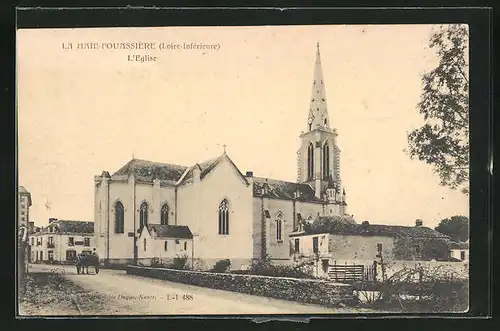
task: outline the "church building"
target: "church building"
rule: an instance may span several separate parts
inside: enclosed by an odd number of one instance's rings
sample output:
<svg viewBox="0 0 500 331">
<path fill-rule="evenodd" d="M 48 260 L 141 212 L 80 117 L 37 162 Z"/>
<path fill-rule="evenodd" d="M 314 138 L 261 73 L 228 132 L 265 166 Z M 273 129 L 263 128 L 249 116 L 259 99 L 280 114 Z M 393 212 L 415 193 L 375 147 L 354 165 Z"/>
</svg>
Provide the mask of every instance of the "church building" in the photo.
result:
<svg viewBox="0 0 500 331">
<path fill-rule="evenodd" d="M 317 49 L 311 98 L 305 130 L 300 133 L 301 145 L 297 153 L 297 182 L 292 182 L 254 176 L 250 171 L 242 173 L 225 151 L 218 157 L 189 166 L 163 163 L 134 158 L 113 174 L 104 170 L 100 176 L 95 176 L 95 243 L 99 255 L 105 264 L 120 264 L 138 262 L 152 252 L 152 257 L 169 256 L 165 251 L 184 253 L 197 269 L 210 269 L 218 260 L 230 259 L 232 270 L 250 264 L 252 260 L 268 256 L 277 263 L 289 263 L 292 259 L 289 235 L 298 231 L 303 223 L 318 216 L 344 215 L 346 211 L 346 193 L 341 184 L 340 171 L 340 150 L 337 144 L 337 131 L 330 124 L 318 43 Z"/>
</svg>

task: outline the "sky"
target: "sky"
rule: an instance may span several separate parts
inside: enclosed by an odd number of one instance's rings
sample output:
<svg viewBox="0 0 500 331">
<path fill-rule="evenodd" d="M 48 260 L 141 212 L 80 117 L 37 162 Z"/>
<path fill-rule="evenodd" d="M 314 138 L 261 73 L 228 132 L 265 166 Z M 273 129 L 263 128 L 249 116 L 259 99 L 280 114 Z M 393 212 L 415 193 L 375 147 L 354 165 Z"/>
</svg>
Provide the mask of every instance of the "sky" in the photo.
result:
<svg viewBox="0 0 500 331">
<path fill-rule="evenodd" d="M 133 157 L 188 166 L 221 155 L 226 144 L 228 154 L 242 172 L 253 171 L 255 176 L 294 181 L 297 177 L 297 151 L 300 145 L 300 133 L 306 126 L 313 76 L 316 46 L 319 42 L 331 126 L 337 129 L 341 158 L 341 177 L 347 193 L 347 211 L 359 221 L 382 224 L 414 225 L 417 218 L 422 219 L 425 226 L 435 227 L 441 219 L 456 215 L 469 215 L 468 197 L 457 191 L 439 185 L 439 179 L 430 166 L 417 160 L 411 160 L 403 151 L 407 144 L 406 133 L 422 125 L 423 120 L 416 107 L 421 93 L 421 75 L 437 64 L 434 52 L 427 47 L 432 25 L 324 25 L 315 26 L 209 27 L 61 29 L 19 30 L 17 38 L 18 182 L 31 192 L 33 204 L 29 216 L 38 226 L 47 224 L 49 217 L 93 221 L 94 177 L 104 170 L 114 173 Z M 215 49 L 123 50 L 77 49 L 77 43 L 139 42 L 183 44 L 192 42 L 215 45 Z M 129 61 L 129 55 L 156 55 L 156 61 L 141 62 Z"/>
</svg>

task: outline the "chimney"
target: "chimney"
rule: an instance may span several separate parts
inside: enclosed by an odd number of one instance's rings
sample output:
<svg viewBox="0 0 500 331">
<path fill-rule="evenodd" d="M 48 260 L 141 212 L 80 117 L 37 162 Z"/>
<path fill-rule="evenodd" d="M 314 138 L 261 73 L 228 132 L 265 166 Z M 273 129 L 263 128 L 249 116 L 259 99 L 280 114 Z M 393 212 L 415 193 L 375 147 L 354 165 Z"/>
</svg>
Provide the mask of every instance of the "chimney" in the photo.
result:
<svg viewBox="0 0 500 331">
<path fill-rule="evenodd" d="M 56 219 L 58 218 L 49 218 L 49 223 L 51 223 L 58 220 Z"/>
<path fill-rule="evenodd" d="M 246 173 L 246 177 L 253 177 L 253 172 L 251 171 L 247 171 Z"/>
<path fill-rule="evenodd" d="M 423 225 L 423 221 L 421 219 L 417 219 L 415 222 L 415 227 L 421 227 Z"/>
</svg>

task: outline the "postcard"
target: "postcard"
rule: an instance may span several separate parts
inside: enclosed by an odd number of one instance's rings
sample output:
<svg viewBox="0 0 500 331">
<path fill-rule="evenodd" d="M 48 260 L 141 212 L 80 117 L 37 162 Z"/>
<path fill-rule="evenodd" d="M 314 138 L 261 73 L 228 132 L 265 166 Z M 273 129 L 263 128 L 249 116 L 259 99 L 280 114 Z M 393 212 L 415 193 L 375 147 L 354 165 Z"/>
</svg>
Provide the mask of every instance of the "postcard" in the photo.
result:
<svg viewBox="0 0 500 331">
<path fill-rule="evenodd" d="M 469 34 L 468 25 L 327 25 L 18 29 L 17 39 L 18 214 L 18 313 L 20 317 L 61 316 L 285 315 L 467 312 L 469 304 L 469 83 L 468 56 Z"/>
</svg>

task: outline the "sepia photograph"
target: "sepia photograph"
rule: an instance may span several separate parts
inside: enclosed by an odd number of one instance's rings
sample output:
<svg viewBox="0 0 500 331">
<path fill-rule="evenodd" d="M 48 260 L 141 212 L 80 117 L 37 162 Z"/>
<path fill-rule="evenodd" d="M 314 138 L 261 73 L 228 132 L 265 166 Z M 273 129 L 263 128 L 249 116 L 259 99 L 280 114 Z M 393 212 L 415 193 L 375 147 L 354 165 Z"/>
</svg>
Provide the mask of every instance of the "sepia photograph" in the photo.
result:
<svg viewBox="0 0 500 331">
<path fill-rule="evenodd" d="M 18 195 L 17 216 L 17 313 L 20 318 L 47 316 L 293 315 L 340 314 L 464 313 L 469 310 L 469 29 L 465 24 L 410 24 L 402 25 L 308 25 L 17 29 L 16 88 Z"/>
</svg>

